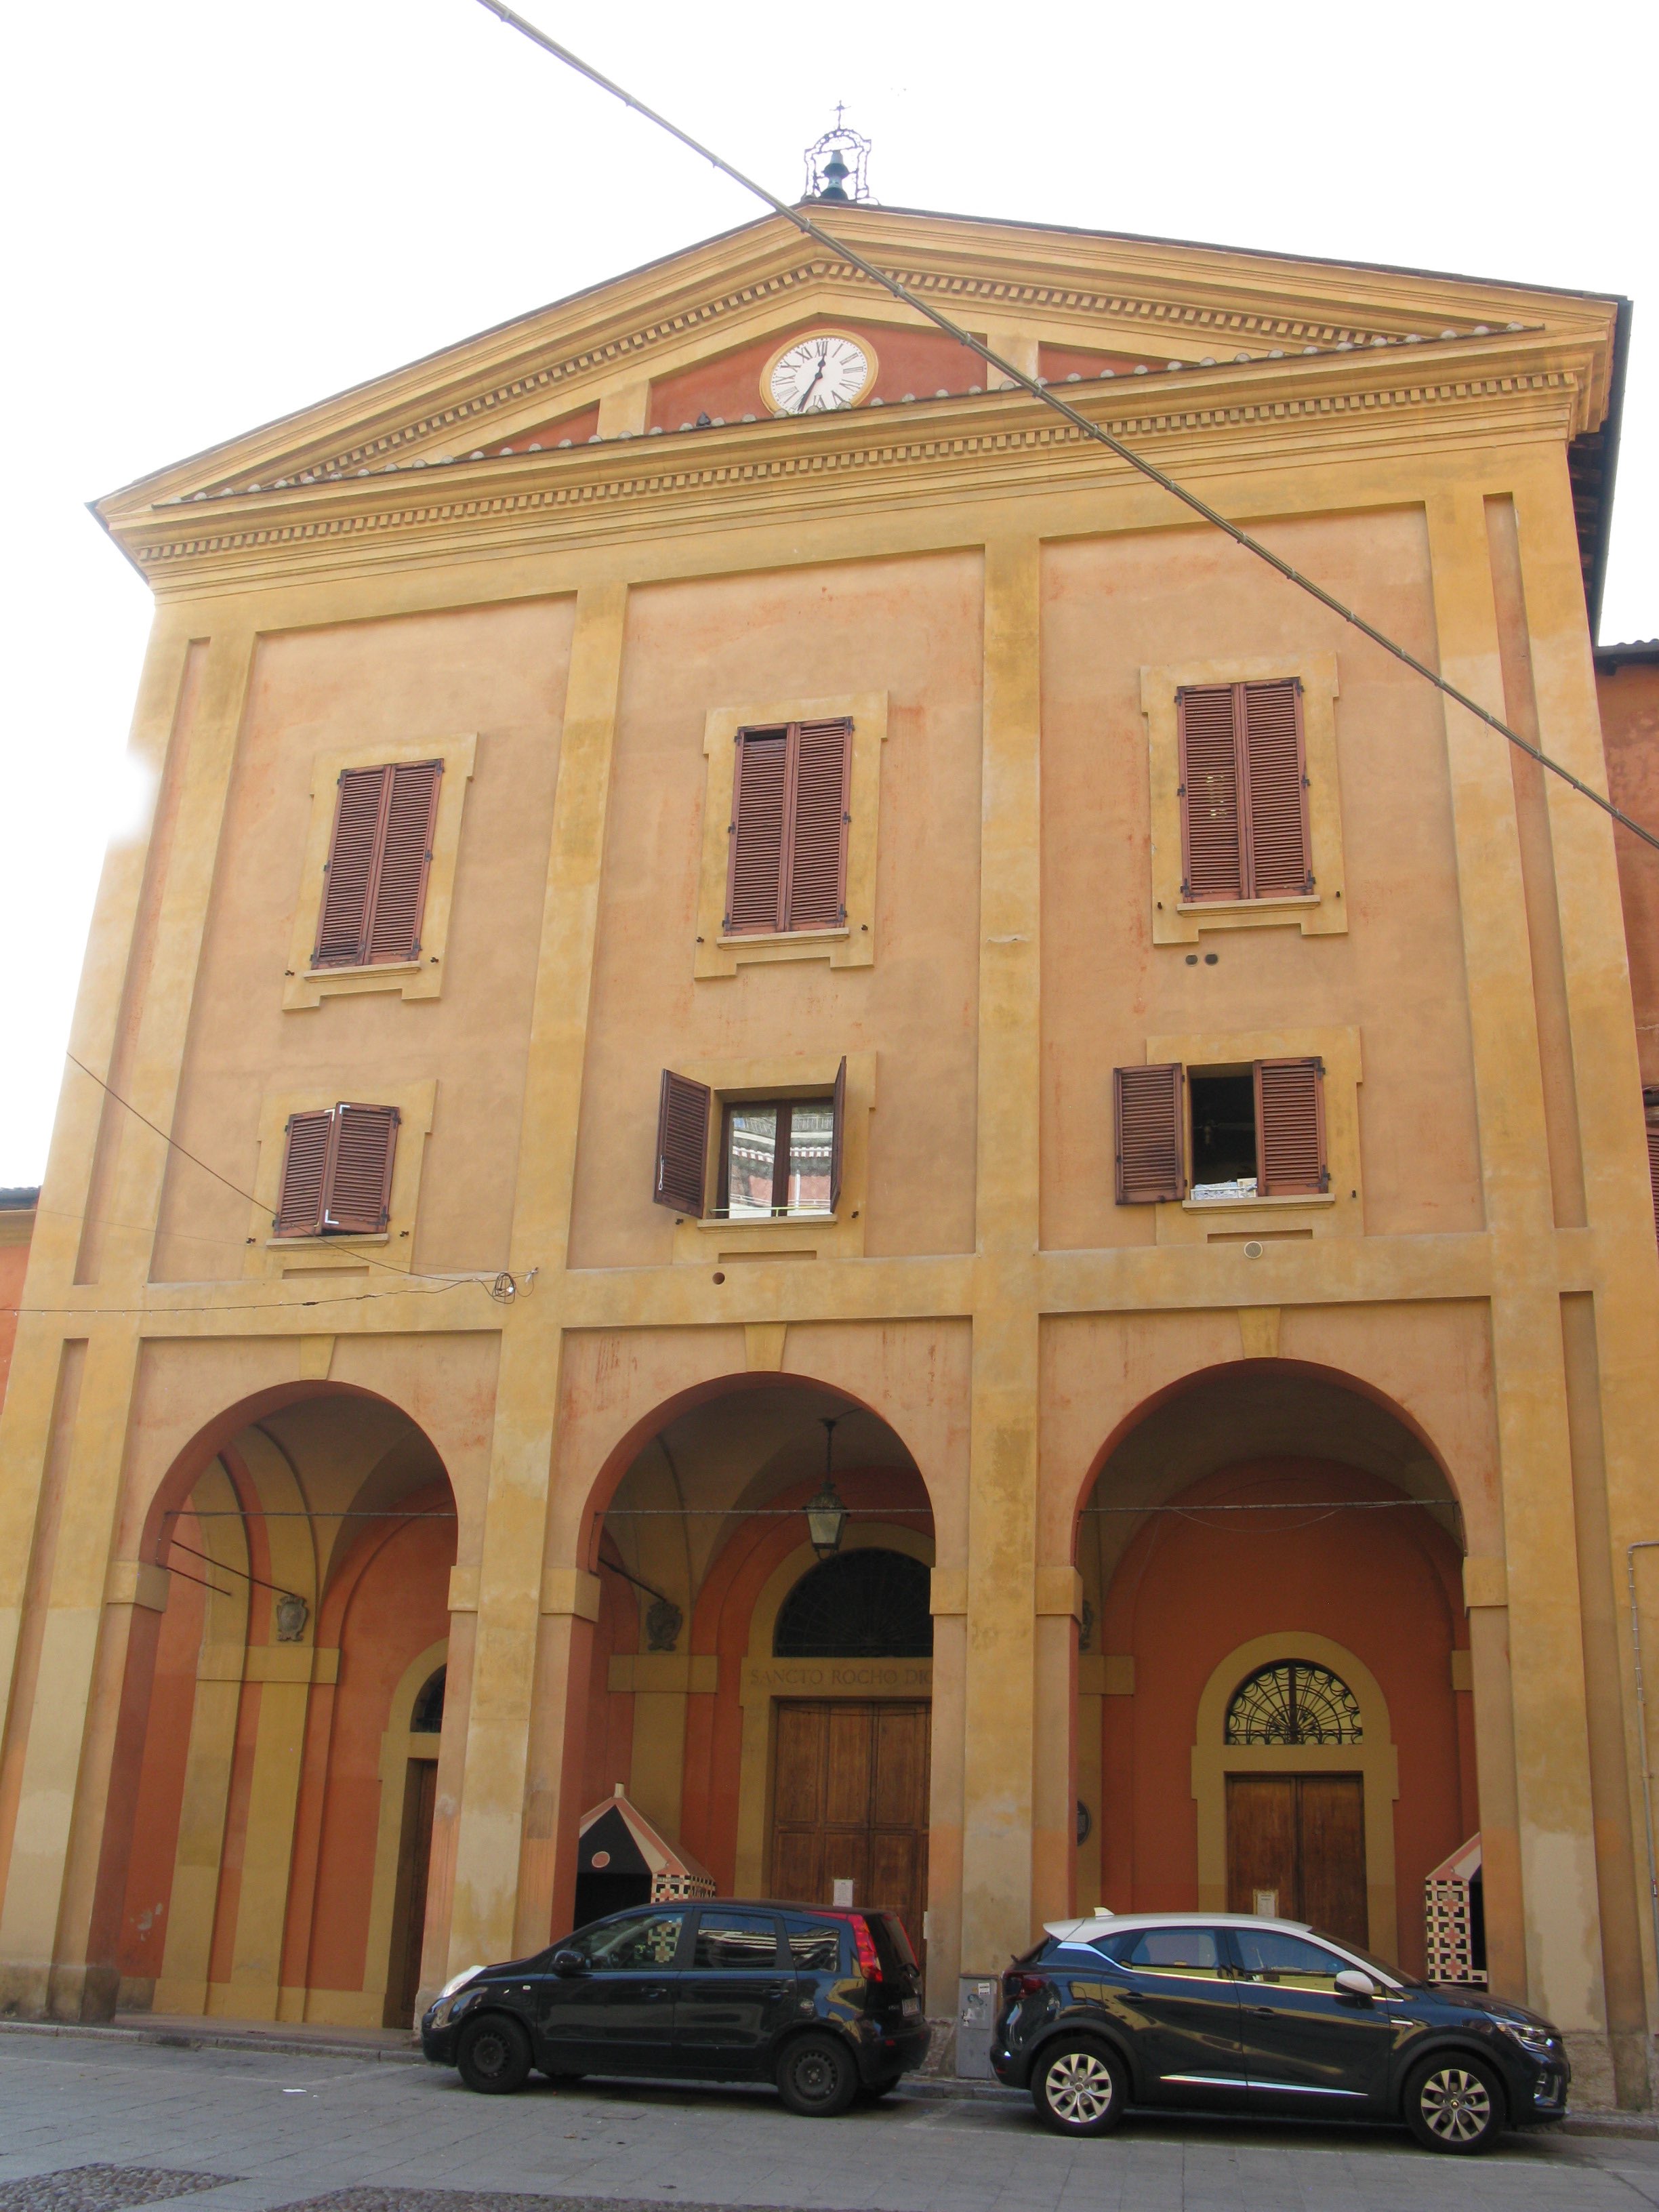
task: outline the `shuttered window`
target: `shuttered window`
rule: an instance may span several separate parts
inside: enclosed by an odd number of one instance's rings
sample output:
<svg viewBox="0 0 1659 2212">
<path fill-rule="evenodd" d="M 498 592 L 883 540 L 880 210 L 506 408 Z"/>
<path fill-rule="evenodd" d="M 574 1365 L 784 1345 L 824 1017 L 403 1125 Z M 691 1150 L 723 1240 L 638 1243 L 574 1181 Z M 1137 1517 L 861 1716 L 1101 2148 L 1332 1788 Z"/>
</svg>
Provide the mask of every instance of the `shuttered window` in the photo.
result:
<svg viewBox="0 0 1659 2212">
<path fill-rule="evenodd" d="M 1186 1193 L 1183 1135 L 1183 1071 L 1179 1064 L 1121 1067 L 1114 1071 L 1115 1140 L 1116 1200 L 1120 1205 L 1180 1200 Z"/>
<path fill-rule="evenodd" d="M 1257 1062 L 1254 1068 L 1258 1159 L 1258 1191 L 1263 1195 L 1325 1193 L 1330 1186 L 1325 1154 L 1322 1062 L 1315 1057 Z"/>
<path fill-rule="evenodd" d="M 1644 1090 L 1644 1118 L 1650 1186 L 1655 1212 L 1656 1232 L 1659 1236 L 1659 1088 Z"/>
<path fill-rule="evenodd" d="M 661 1076 L 653 1200 L 686 1217 L 701 1218 L 704 1210 L 707 1151 L 711 1097 L 708 1087 L 665 1069 Z"/>
<path fill-rule="evenodd" d="M 1300 681 L 1290 679 L 1182 689 L 1177 696 L 1183 866 L 1182 896 L 1190 902 L 1244 900 L 1310 894 L 1315 887 L 1310 849 Z"/>
<path fill-rule="evenodd" d="M 278 1237 L 376 1233 L 387 1226 L 392 1168 L 399 1117 L 397 1108 L 343 1102 L 332 1108 L 295 1114 L 288 1122 L 281 1191 L 272 1227 Z"/>
<path fill-rule="evenodd" d="M 726 899 L 722 928 L 727 935 L 834 928 L 844 922 L 848 783 L 853 725 L 849 718 L 740 730 L 737 735 Z"/>
<path fill-rule="evenodd" d="M 325 968 L 411 961 L 417 957 L 442 765 L 441 761 L 346 769 L 341 775 L 313 966 Z"/>
<path fill-rule="evenodd" d="M 822 1218 L 834 1212 L 841 1196 L 847 1062 L 842 1059 L 830 1095 L 814 1098 L 736 1099 L 723 1103 L 714 1216 L 736 1221 L 793 1218 Z M 701 1218 L 705 1212 L 708 1147 L 713 1098 L 708 1085 L 664 1070 L 660 1095 L 653 1200 L 684 1216 Z"/>
</svg>

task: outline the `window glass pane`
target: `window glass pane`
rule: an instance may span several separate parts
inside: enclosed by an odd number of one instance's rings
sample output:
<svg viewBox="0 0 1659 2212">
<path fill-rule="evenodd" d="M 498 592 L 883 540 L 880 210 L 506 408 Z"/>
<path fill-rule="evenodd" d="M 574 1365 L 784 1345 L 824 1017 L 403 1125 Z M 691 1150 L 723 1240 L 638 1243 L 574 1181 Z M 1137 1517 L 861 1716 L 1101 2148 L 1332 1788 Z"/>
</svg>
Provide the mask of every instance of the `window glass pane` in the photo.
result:
<svg viewBox="0 0 1659 2212">
<path fill-rule="evenodd" d="M 828 1211 L 830 1206 L 831 1152 L 834 1117 L 832 1104 L 827 1102 L 794 1104 L 792 1110 L 787 1168 L 787 1204 L 791 1211 Z"/>
<path fill-rule="evenodd" d="M 727 1161 L 728 1212 L 734 1218 L 772 1213 L 778 1113 L 775 1106 L 732 1107 L 728 1115 Z"/>
<path fill-rule="evenodd" d="M 674 1965 L 684 1913 L 678 1911 L 654 1913 L 605 1925 L 585 1932 L 568 1947 L 583 1952 L 596 1970 L 620 1971 L 670 1967 Z"/>
<path fill-rule="evenodd" d="M 771 1968 L 776 1964 L 777 1924 L 769 1916 L 736 1912 L 702 1913 L 695 1942 L 693 1964 L 695 1968 L 738 1971 Z"/>
<path fill-rule="evenodd" d="M 1208 1929 L 1182 1927 L 1143 1930 L 1126 1942 L 1119 1955 L 1122 1964 L 1139 1968 L 1197 1972 L 1215 1972 L 1220 1965 L 1215 1933 Z"/>
<path fill-rule="evenodd" d="M 1257 1978 L 1293 1987 L 1329 1989 L 1346 1962 L 1314 1942 L 1274 1931 L 1237 1928 L 1234 1932 L 1244 1972 Z"/>
<path fill-rule="evenodd" d="M 802 1971 L 839 1972 L 841 1966 L 842 1926 L 838 1923 L 823 1923 L 791 1919 L 786 1923 L 790 1951 L 796 1966 Z"/>
</svg>

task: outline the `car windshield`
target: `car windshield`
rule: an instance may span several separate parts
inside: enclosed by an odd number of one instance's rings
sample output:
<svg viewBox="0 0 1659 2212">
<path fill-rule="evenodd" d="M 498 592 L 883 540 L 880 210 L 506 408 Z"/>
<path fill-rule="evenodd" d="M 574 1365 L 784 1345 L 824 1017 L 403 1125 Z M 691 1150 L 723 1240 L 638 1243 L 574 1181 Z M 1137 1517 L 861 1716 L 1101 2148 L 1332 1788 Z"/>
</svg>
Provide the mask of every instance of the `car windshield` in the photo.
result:
<svg viewBox="0 0 1659 2212">
<path fill-rule="evenodd" d="M 1422 1988 L 1429 1986 L 1419 1978 L 1410 1974 L 1395 1964 L 1370 1953 L 1344 1938 L 1333 1936 L 1322 1930 L 1316 1929 L 1310 1931 L 1319 1940 L 1334 1945 L 1347 1956 L 1404 1987 Z"/>
</svg>

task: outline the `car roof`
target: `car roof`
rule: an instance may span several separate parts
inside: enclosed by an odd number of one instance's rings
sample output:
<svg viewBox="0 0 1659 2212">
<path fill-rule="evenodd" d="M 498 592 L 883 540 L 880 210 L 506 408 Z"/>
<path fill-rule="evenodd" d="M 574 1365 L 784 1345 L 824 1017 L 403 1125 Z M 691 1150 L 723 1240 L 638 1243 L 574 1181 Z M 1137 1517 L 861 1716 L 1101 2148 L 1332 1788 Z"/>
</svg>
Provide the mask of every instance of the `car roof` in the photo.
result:
<svg viewBox="0 0 1659 2212">
<path fill-rule="evenodd" d="M 1312 1923 L 1280 1917 L 1223 1912 L 1181 1911 L 1120 1914 L 1103 1911 L 1045 1923 L 1045 1932 L 1062 1941 L 1079 1936 L 1085 1929 L 1092 1932 L 1083 1938 L 1084 1942 L 1107 1931 L 1153 1927 L 1233 1926 L 1273 1929 L 1304 1936 L 1315 1933 Z"/>
</svg>

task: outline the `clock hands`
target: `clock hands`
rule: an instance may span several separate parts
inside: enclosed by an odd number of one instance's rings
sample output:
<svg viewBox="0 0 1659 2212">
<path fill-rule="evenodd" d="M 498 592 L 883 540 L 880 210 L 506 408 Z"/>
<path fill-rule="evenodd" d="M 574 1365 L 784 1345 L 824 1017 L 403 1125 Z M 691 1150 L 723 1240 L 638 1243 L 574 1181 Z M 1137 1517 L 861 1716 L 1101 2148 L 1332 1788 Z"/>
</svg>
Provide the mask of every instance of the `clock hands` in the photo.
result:
<svg viewBox="0 0 1659 2212">
<path fill-rule="evenodd" d="M 805 391 L 800 396 L 797 404 L 796 412 L 805 411 L 806 404 L 823 375 L 825 364 L 824 359 L 820 358 L 813 376 Z"/>
</svg>

